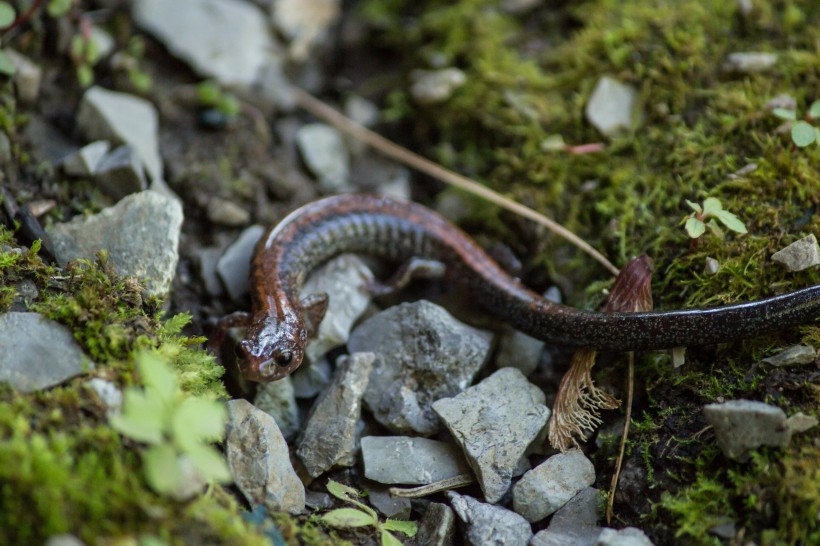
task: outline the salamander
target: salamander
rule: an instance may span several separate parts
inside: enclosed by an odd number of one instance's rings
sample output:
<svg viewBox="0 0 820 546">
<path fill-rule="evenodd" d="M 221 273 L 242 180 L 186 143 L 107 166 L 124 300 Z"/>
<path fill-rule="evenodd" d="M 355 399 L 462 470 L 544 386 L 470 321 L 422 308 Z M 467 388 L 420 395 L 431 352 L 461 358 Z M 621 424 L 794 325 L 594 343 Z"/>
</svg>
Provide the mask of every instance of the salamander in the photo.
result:
<svg viewBox="0 0 820 546">
<path fill-rule="evenodd" d="M 362 194 L 344 194 L 319 199 L 296 210 L 272 228 L 259 240 L 251 265 L 252 313 L 230 315 L 223 324 L 248 326 L 248 332 L 241 344 L 241 372 L 251 381 L 273 381 L 292 373 L 302 363 L 305 346 L 317 329 L 327 307 L 328 295 L 321 293 L 300 298 L 300 289 L 310 271 L 338 254 L 348 252 L 366 254 L 405 264 L 443 263 L 443 280 L 464 286 L 484 308 L 526 334 L 553 344 L 602 350 L 628 351 L 712 344 L 751 337 L 815 319 L 820 315 L 820 284 L 765 299 L 715 307 L 649 312 L 600 312 L 580 310 L 544 299 L 504 271 L 472 238 L 438 214 L 418 204 Z M 415 265 L 408 266 L 405 277 L 412 276 Z"/>
</svg>

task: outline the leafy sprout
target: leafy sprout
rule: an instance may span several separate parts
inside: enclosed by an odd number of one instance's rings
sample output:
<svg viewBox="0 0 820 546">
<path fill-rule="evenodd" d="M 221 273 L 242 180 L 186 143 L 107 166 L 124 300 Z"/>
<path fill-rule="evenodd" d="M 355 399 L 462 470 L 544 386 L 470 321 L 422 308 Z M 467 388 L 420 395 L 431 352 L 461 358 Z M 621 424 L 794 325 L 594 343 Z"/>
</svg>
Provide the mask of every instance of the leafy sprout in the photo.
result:
<svg viewBox="0 0 820 546">
<path fill-rule="evenodd" d="M 811 105 L 806 115 L 804 120 L 798 120 L 797 111 L 784 108 L 776 108 L 772 110 L 773 115 L 781 119 L 792 122 L 791 131 L 791 137 L 794 144 L 799 147 L 806 147 L 813 143 L 820 145 L 820 128 L 809 123 L 809 120 L 815 120 L 820 119 L 820 100 L 815 100 Z"/>
<path fill-rule="evenodd" d="M 695 212 L 686 216 L 683 221 L 688 235 L 693 239 L 697 239 L 704 234 L 707 228 L 711 230 L 713 234 L 722 239 L 724 234 L 717 222 L 714 220 L 717 220 L 730 230 L 740 234 L 746 234 L 747 230 L 744 223 L 734 214 L 724 209 L 720 201 L 717 198 L 711 197 L 704 200 L 703 205 L 687 200 L 686 201 L 687 205 Z"/>
<path fill-rule="evenodd" d="M 402 542 L 393 535 L 391 531 L 399 532 L 411 537 L 417 533 L 417 523 L 410 521 L 387 519 L 384 523 L 380 522 L 377 514 L 372 508 L 357 500 L 362 494 L 355 489 L 329 479 L 327 488 L 330 493 L 342 501 L 352 504 L 357 508 L 342 508 L 331 510 L 319 518 L 325 525 L 339 529 L 350 529 L 371 526 L 380 532 L 381 546 L 401 546 Z"/>
<path fill-rule="evenodd" d="M 111 425 L 122 434 L 136 441 L 150 444 L 142 453 L 146 478 L 150 486 L 161 494 L 180 497 L 187 469 L 191 467 L 205 480 L 221 483 L 230 482 L 232 478 L 223 456 L 208 443 L 224 438 L 226 415 L 224 407 L 215 401 L 185 396 L 180 389 L 175 372 L 155 354 L 144 352 L 137 356 L 137 366 L 144 384 L 144 390 L 133 386 L 124 391 L 123 411 L 110 417 Z"/>
</svg>

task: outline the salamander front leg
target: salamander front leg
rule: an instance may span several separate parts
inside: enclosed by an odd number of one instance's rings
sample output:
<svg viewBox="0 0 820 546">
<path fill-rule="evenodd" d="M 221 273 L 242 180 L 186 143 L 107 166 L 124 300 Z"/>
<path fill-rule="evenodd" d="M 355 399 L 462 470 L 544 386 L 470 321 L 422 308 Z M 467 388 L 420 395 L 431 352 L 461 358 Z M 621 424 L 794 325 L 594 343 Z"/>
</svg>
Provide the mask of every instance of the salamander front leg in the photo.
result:
<svg viewBox="0 0 820 546">
<path fill-rule="evenodd" d="M 318 331 L 319 326 L 327 310 L 329 299 L 328 294 L 324 292 L 317 292 L 308 295 L 301 299 L 301 303 L 303 314 L 303 320 L 308 339 L 313 339 Z"/>
<path fill-rule="evenodd" d="M 222 347 L 226 336 L 230 328 L 249 327 L 251 322 L 252 314 L 242 311 L 238 311 L 223 317 L 211 325 L 209 329 L 209 337 L 207 345 L 210 350 L 216 357 L 219 362 L 222 363 Z"/>
<path fill-rule="evenodd" d="M 399 268 L 391 278 L 384 282 L 379 281 L 375 279 L 369 279 L 367 285 L 367 290 L 374 296 L 384 296 L 392 294 L 404 288 L 414 279 L 438 279 L 444 276 L 446 269 L 445 264 L 439 261 L 413 257 Z"/>
</svg>

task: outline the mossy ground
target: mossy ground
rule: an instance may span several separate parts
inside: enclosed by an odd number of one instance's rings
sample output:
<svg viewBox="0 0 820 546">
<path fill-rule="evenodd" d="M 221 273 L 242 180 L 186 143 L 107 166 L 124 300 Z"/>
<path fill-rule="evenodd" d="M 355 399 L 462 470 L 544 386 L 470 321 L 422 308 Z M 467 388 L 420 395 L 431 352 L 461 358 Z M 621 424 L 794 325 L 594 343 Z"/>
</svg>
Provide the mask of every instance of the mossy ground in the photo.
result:
<svg viewBox="0 0 820 546">
<path fill-rule="evenodd" d="M 620 265 L 633 256 L 647 252 L 655 261 L 654 295 L 656 308 L 712 305 L 752 299 L 820 282 L 819 269 L 789 274 L 768 258 L 773 252 L 810 233 L 820 234 L 820 147 L 795 148 L 765 105 L 778 94 L 792 95 L 802 113 L 820 94 L 820 4 L 811 0 L 753 1 L 750 13 L 740 13 L 739 3 L 686 0 L 597 0 L 550 4 L 521 17 L 503 13 L 494 0 L 414 2 L 366 0 L 359 7 L 378 29 L 377 38 L 387 50 L 403 59 L 402 72 L 439 65 L 460 67 L 468 80 L 442 105 L 421 107 L 404 91 L 388 91 L 388 115 L 411 126 L 419 150 L 547 214 L 582 236 Z M 807 432 L 784 451 L 764 450 L 748 464 L 731 463 L 716 450 L 699 407 L 720 399 L 753 398 L 817 416 L 820 403 L 815 369 L 773 370 L 754 364 L 777 347 L 800 342 L 818 345 L 819 327 L 810 325 L 773 335 L 708 349 L 691 350 L 683 370 L 673 371 L 665 355 L 644 358 L 638 366 L 638 411 L 629 451 L 643 463 L 647 477 L 644 492 L 654 504 L 636 501 L 637 509 L 615 505 L 622 522 L 643 527 L 660 543 L 719 544 L 720 540 L 707 532 L 722 517 L 734 520 L 743 538 L 762 544 L 812 544 L 820 541 L 820 479 L 805 466 L 817 458 L 817 431 Z M 496 208 L 476 205 L 466 222 L 495 233 L 528 257 L 531 270 L 547 268 L 574 304 L 591 306 L 599 302 L 604 272 L 589 259 L 552 236 L 533 241 L 532 232 L 520 238 L 521 223 L 501 222 Z M 568 144 L 604 141 L 584 117 L 584 106 L 598 79 L 606 74 L 638 88 L 644 119 L 632 132 L 610 140 L 602 153 L 579 155 L 547 151 L 541 146 L 550 135 L 560 134 Z M 679 222 L 689 211 L 684 200 L 700 201 L 712 195 L 744 221 L 750 234 L 722 239 L 706 235 L 693 246 Z M 767 71 L 749 74 L 729 73 L 723 66 L 729 52 L 762 51 L 777 53 L 778 63 Z M 702 273 L 706 256 L 717 258 L 722 266 L 716 276 Z M 594 455 L 603 469 L 614 450 L 604 448 Z M 737 177 L 728 176 L 753 162 L 757 169 Z"/>
</svg>

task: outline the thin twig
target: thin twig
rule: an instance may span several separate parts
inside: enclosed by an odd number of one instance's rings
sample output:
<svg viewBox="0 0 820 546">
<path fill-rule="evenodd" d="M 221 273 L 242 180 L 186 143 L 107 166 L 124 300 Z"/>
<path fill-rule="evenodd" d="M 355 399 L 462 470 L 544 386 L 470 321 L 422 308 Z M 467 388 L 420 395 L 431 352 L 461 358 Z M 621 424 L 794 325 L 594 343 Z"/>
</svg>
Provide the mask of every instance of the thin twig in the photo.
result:
<svg viewBox="0 0 820 546">
<path fill-rule="evenodd" d="M 296 104 L 316 117 L 325 121 L 337 129 L 366 144 L 398 162 L 446 183 L 457 187 L 483 198 L 517 214 L 543 225 L 556 234 L 562 237 L 592 257 L 616 276 L 619 270 L 600 253 L 575 234 L 556 222 L 466 177 L 445 168 L 404 148 L 351 120 L 342 114 L 301 89 L 293 88 L 293 94 Z"/>
<path fill-rule="evenodd" d="M 628 352 L 628 373 L 627 396 L 625 407 L 625 419 L 623 431 L 621 439 L 619 455 L 616 462 L 615 472 L 612 478 L 610 489 L 607 500 L 607 505 L 606 514 L 607 524 L 611 523 L 613 513 L 614 499 L 616 492 L 625 452 L 625 448 L 631 421 L 631 413 L 634 389 L 634 352 Z"/>
<path fill-rule="evenodd" d="M 39 8 L 42 3 L 42 0 L 36 0 L 29 8 L 26 12 L 18 16 L 9 26 L 5 28 L 0 31 L 0 36 L 4 36 L 9 31 L 22 25 L 28 21 L 34 14 Z"/>
<path fill-rule="evenodd" d="M 395 497 L 410 498 L 419 498 L 443 491 L 472 484 L 476 481 L 472 474 L 467 473 L 457 475 L 451 478 L 413 488 L 401 488 L 395 487 L 389 488 L 389 494 Z"/>
</svg>

